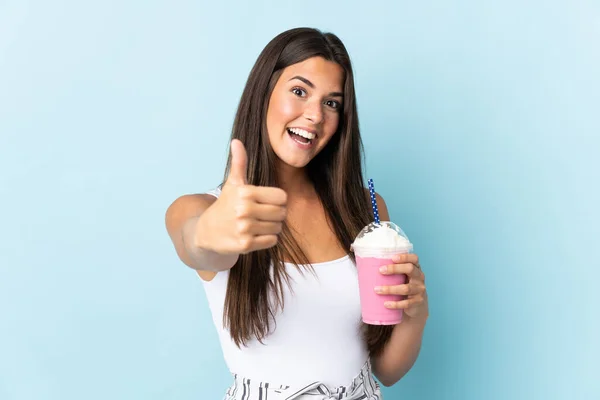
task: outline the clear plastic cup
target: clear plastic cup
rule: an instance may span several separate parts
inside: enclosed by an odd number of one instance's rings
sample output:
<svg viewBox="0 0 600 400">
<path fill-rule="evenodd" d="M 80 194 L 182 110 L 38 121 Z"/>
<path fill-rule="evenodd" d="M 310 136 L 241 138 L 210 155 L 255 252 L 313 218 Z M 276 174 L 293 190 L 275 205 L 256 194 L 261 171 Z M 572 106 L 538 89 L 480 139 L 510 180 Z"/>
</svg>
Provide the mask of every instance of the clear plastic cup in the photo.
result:
<svg viewBox="0 0 600 400">
<path fill-rule="evenodd" d="M 378 270 L 382 266 L 393 264 L 392 257 L 397 254 L 412 253 L 413 247 L 406 235 L 399 226 L 389 221 L 382 221 L 378 224 L 373 222 L 363 228 L 352 245 L 352 250 L 355 254 L 358 274 L 362 319 L 365 323 L 373 325 L 394 325 L 401 322 L 403 313 L 402 309 L 389 309 L 384 306 L 385 301 L 401 301 L 407 296 L 395 295 L 385 295 L 377 294 L 374 289 L 377 286 L 391 286 L 404 284 L 407 278 L 405 274 L 395 275 L 384 275 Z M 397 240 L 391 240 L 394 234 L 398 235 Z M 384 228 L 386 231 L 377 231 Z"/>
</svg>

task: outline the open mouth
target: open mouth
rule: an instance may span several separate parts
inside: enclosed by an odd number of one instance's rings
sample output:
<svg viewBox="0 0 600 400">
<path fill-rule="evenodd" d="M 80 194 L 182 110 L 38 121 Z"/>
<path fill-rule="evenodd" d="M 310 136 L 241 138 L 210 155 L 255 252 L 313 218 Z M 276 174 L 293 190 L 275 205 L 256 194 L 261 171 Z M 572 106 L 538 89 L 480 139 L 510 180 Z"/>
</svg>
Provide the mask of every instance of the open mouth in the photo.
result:
<svg viewBox="0 0 600 400">
<path fill-rule="evenodd" d="M 305 145 L 311 145 L 316 136 L 315 134 L 301 129 L 295 128 L 287 128 L 287 131 L 291 138 L 295 141 L 299 143 Z"/>
</svg>

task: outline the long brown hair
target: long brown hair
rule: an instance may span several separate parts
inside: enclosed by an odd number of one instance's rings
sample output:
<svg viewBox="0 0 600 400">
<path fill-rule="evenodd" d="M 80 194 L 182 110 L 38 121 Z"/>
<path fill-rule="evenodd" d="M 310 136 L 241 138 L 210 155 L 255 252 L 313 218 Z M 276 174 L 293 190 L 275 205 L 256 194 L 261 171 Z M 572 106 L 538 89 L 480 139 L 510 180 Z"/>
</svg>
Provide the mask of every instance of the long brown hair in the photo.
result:
<svg viewBox="0 0 600 400">
<path fill-rule="evenodd" d="M 337 132 L 326 146 L 307 166 L 307 173 L 323 206 L 331 226 L 343 248 L 348 249 L 357 234 L 373 217 L 368 196 L 364 189 L 362 172 L 363 158 L 363 148 L 360 136 L 354 86 L 353 70 L 347 50 L 339 38 L 333 34 L 309 28 L 295 28 L 279 34 L 262 51 L 250 73 L 237 110 L 231 136 L 242 141 L 248 153 L 248 184 L 260 186 L 279 186 L 276 170 L 276 156 L 269 142 L 266 126 L 266 114 L 271 93 L 284 68 L 316 56 L 338 63 L 345 71 L 344 100 Z M 284 223 L 278 244 L 272 248 L 241 255 L 230 271 L 224 307 L 224 325 L 229 329 L 232 339 L 238 346 L 246 345 L 253 337 L 261 342 L 274 327 L 276 310 L 283 308 L 283 285 L 290 283 L 283 262 L 287 258 L 296 265 L 311 268 L 309 261 L 293 236 L 288 226 Z M 390 337 L 393 328 L 389 326 L 362 325 L 362 330 L 370 355 L 379 355 Z M 229 173 L 231 160 L 229 156 L 224 181 Z M 350 252 L 350 256 L 354 262 L 354 255 Z"/>
</svg>

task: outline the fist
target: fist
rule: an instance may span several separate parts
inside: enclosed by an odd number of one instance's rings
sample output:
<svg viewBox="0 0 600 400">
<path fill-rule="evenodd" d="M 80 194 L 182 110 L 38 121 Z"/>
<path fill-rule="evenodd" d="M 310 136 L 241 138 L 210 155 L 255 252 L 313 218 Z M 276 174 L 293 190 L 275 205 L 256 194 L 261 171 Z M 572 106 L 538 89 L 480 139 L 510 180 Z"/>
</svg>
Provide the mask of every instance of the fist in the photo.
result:
<svg viewBox="0 0 600 400">
<path fill-rule="evenodd" d="M 281 189 L 273 187 L 260 187 L 247 184 L 247 154 L 244 146 L 241 141 L 234 139 L 231 143 L 231 161 L 230 172 L 219 197 L 206 211 L 208 224 L 204 229 L 209 228 L 201 234 L 208 240 L 213 251 L 223 254 L 244 254 L 254 251 L 269 248 L 276 245 L 287 213 L 287 193 Z"/>
</svg>

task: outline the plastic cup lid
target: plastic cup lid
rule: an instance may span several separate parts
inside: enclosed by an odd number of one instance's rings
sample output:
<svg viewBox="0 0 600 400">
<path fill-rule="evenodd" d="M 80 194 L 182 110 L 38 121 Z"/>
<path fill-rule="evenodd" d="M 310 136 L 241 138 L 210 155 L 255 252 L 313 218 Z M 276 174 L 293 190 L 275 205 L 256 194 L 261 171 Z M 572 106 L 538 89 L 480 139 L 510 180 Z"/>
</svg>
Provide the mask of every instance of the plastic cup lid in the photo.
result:
<svg viewBox="0 0 600 400">
<path fill-rule="evenodd" d="M 404 231 L 396 224 L 390 221 L 382 221 L 378 224 L 375 222 L 371 222 L 360 231 L 351 247 L 352 250 L 365 251 L 373 250 L 376 251 L 402 251 L 400 252 L 412 251 L 413 246 Z M 372 234 L 377 235 L 376 231 L 380 229 L 384 229 L 387 231 L 392 230 L 399 236 L 405 239 L 399 244 L 392 245 L 384 243 L 379 244 L 375 243 L 370 243 L 366 246 L 359 243 L 357 244 L 358 241 L 368 235 Z"/>
</svg>

